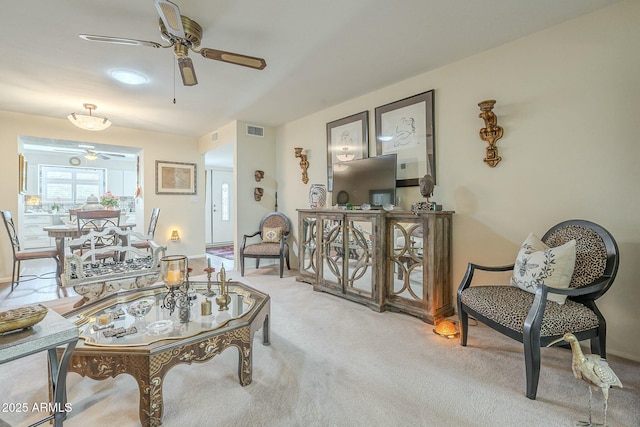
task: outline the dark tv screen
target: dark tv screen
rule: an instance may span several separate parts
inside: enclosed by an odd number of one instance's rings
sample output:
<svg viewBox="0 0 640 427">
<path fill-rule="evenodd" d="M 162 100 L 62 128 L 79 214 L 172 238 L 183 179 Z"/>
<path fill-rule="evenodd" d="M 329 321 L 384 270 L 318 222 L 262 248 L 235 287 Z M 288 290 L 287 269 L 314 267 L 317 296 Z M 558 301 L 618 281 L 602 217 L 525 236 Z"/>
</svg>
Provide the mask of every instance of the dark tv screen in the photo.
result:
<svg viewBox="0 0 640 427">
<path fill-rule="evenodd" d="M 345 205 L 350 204 L 356 206 L 369 203 L 372 207 L 380 207 L 387 203 L 395 204 L 396 168 L 397 162 L 395 153 L 367 158 L 335 163 L 333 167 L 333 180 L 332 205 Z"/>
</svg>

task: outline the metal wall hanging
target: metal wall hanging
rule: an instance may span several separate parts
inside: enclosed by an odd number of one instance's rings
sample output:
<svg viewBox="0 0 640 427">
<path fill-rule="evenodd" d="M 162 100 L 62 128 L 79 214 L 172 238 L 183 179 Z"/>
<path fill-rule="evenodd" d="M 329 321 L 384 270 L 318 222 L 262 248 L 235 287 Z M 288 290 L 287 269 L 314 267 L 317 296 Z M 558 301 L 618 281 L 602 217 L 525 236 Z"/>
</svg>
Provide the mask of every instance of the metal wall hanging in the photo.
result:
<svg viewBox="0 0 640 427">
<path fill-rule="evenodd" d="M 254 188 L 254 197 L 255 201 L 260 201 L 264 194 L 264 189 L 259 187 L 255 187 L 257 188 Z"/>
<path fill-rule="evenodd" d="M 307 184 L 309 180 L 308 177 L 307 172 L 308 166 L 309 168 L 309 163 L 307 159 L 307 154 L 303 153 L 303 148 L 298 147 L 294 148 L 295 152 L 295 156 L 296 158 L 300 158 L 300 166 L 302 170 L 302 183 Z"/>
<path fill-rule="evenodd" d="M 478 104 L 482 112 L 478 116 L 484 120 L 485 127 L 480 130 L 479 134 L 481 139 L 489 144 L 486 149 L 486 156 L 483 161 L 490 167 L 495 167 L 502 159 L 498 154 L 498 149 L 496 145 L 497 141 L 503 136 L 503 128 L 497 125 L 497 117 L 492 111 L 496 100 L 485 100 Z"/>
</svg>

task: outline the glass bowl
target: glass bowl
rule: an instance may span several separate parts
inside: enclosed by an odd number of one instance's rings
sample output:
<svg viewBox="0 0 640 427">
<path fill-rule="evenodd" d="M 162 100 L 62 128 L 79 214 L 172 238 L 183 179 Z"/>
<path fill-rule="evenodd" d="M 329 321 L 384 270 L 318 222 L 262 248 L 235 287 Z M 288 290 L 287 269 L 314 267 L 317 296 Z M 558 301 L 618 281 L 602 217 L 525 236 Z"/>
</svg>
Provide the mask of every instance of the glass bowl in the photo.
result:
<svg viewBox="0 0 640 427">
<path fill-rule="evenodd" d="M 127 313 L 136 318 L 136 319 L 140 319 L 144 317 L 151 309 L 155 303 L 155 299 L 149 298 L 138 300 L 128 305 L 127 309 Z"/>
</svg>

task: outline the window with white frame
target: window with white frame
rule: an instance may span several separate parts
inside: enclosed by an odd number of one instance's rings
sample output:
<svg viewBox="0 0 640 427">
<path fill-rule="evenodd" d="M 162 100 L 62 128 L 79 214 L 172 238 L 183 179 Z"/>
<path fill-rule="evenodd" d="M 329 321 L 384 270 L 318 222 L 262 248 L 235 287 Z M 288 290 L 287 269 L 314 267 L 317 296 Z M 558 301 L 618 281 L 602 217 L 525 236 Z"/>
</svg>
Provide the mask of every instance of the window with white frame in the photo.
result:
<svg viewBox="0 0 640 427">
<path fill-rule="evenodd" d="M 82 204 L 92 195 L 99 197 L 105 193 L 106 185 L 106 169 L 100 168 L 70 167 L 47 165 L 39 165 L 39 186 L 43 204 L 56 202 Z"/>
</svg>

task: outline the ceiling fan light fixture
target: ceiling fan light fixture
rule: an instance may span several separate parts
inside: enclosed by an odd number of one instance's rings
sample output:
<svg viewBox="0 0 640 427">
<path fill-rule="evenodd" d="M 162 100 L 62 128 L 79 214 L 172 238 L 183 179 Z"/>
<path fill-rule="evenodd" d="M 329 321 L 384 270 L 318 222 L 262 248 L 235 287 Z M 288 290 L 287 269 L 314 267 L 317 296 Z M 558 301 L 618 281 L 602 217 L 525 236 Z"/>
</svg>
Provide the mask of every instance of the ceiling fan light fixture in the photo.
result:
<svg viewBox="0 0 640 427">
<path fill-rule="evenodd" d="M 89 111 L 88 115 L 84 114 L 71 113 L 67 117 L 71 123 L 80 128 L 85 130 L 92 131 L 101 131 L 107 129 L 112 123 L 108 119 L 93 115 L 92 111 L 98 108 L 96 105 L 86 103 L 82 106 Z"/>
<path fill-rule="evenodd" d="M 92 161 L 97 160 L 98 156 L 94 153 L 92 152 L 87 152 L 84 156 L 86 159 Z"/>
<path fill-rule="evenodd" d="M 193 67 L 192 61 L 189 57 L 177 58 L 179 68 L 183 83 L 186 86 L 193 86 L 198 84 L 197 78 L 195 73 L 195 69 Z"/>
</svg>

